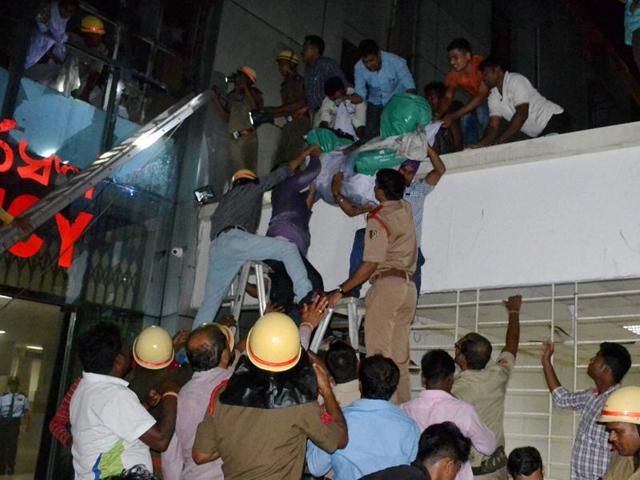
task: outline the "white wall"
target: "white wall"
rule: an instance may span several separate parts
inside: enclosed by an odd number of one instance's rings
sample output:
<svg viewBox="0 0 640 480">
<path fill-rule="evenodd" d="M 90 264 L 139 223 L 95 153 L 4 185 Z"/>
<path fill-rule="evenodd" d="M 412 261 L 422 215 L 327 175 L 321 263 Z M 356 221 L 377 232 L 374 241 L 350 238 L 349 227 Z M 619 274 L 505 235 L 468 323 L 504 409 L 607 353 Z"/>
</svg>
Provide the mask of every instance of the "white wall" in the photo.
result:
<svg viewBox="0 0 640 480">
<path fill-rule="evenodd" d="M 640 202 L 640 165 L 637 161 L 640 150 L 640 141 L 635 139 L 638 123 L 522 142 L 517 145 L 499 147 L 443 157 L 450 168 L 434 192 L 427 198 L 423 226 L 423 250 L 427 260 L 423 275 L 423 291 L 432 291 L 552 283 L 633 276 L 640 272 L 640 224 L 636 210 Z M 320 204 L 315 207 L 311 222 L 312 240 L 309 258 L 324 276 L 326 289 L 330 289 L 347 278 L 348 258 L 355 225 L 335 207 Z M 486 163 L 494 160 L 493 155 L 502 163 Z M 263 220 L 269 219 L 266 211 Z"/>
</svg>

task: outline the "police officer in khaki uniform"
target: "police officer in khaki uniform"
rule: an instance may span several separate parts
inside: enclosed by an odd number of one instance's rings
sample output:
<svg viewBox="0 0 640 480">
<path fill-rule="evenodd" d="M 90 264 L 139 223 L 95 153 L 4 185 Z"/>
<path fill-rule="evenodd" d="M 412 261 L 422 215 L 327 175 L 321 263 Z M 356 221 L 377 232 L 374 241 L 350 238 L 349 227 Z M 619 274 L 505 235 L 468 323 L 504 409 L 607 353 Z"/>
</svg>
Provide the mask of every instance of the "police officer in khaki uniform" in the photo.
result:
<svg viewBox="0 0 640 480">
<path fill-rule="evenodd" d="M 503 303 L 508 311 L 508 323 L 505 346 L 494 364 L 489 365 L 492 352 L 492 346 L 488 339 L 476 333 L 470 333 L 462 337 L 455 345 L 455 359 L 462 372 L 456 377 L 452 390 L 454 396 L 471 404 L 484 424 L 496 435 L 497 448 L 493 455 L 487 457 L 472 449 L 470 460 L 475 479 L 490 480 L 507 480 L 506 466 L 507 458 L 504 450 L 505 440 L 503 423 L 504 419 L 504 405 L 507 386 L 514 366 L 519 343 L 519 315 L 522 299 L 520 295 L 511 297 Z"/>
<path fill-rule="evenodd" d="M 273 114 L 275 118 L 285 118 L 286 122 L 282 129 L 275 157 L 275 164 L 285 163 L 300 154 L 306 142 L 304 137 L 310 128 L 311 124 L 306 102 L 303 77 L 297 73 L 297 69 L 300 59 L 296 53 L 290 50 L 281 51 L 276 59 L 279 72 L 283 78 L 280 88 L 281 105 L 277 107 L 268 107 L 264 110 Z"/>
<path fill-rule="evenodd" d="M 205 418 L 198 427 L 193 447 L 193 459 L 198 465 L 222 458 L 224 479 L 254 478 L 264 480 L 299 480 L 303 472 L 307 439 L 313 441 L 317 446 L 330 453 L 347 445 L 348 439 L 346 422 L 332 390 L 328 373 L 315 359 L 311 359 L 301 347 L 299 331 L 292 319 L 282 313 L 268 313 L 259 319 L 249 332 L 246 342 L 247 355 L 241 357 L 233 375 L 213 391 Z M 324 315 L 324 303 L 315 303 L 317 319 Z M 318 392 L 324 399 L 324 411 L 317 401 Z"/>
<path fill-rule="evenodd" d="M 639 459 L 640 451 L 640 387 L 634 386 L 620 388 L 611 394 L 604 405 L 599 422 L 604 423 L 609 433 L 609 440 L 615 451 L 603 480 L 640 480 L 640 463 Z"/>
<path fill-rule="evenodd" d="M 230 153 L 233 166 L 236 170 L 245 168 L 256 171 L 258 161 L 258 138 L 257 131 L 252 125 L 250 119 L 250 113 L 261 108 L 263 104 L 262 93 L 255 85 L 257 78 L 255 71 L 249 67 L 245 66 L 237 71 L 234 77 L 235 88 L 228 95 L 224 95 L 214 87 L 214 103 L 223 119 L 228 122 L 228 129 L 230 136 Z"/>
<path fill-rule="evenodd" d="M 335 291 L 328 296 L 331 307 L 347 292 L 369 280 L 372 284 L 366 295 L 365 340 L 367 355 L 381 354 L 393 360 L 400 368 L 400 379 L 398 388 L 393 398 L 396 403 L 402 403 L 410 400 L 410 389 L 409 364 L 410 357 L 409 342 L 409 331 L 415 315 L 417 296 L 416 286 L 412 279 L 416 267 L 417 255 L 417 246 L 411 206 L 403 197 L 406 183 L 404 177 L 398 171 L 383 168 L 376 173 L 375 197 L 382 204 L 368 214 L 363 261 L 354 274 Z"/>
</svg>

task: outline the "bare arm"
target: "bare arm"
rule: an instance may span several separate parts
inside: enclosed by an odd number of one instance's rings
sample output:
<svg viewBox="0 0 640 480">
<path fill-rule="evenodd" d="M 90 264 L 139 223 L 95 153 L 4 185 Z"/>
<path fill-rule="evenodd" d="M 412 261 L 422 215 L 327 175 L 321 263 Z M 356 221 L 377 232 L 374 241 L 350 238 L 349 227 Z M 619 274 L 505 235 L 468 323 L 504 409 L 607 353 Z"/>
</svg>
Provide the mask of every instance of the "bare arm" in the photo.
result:
<svg viewBox="0 0 640 480">
<path fill-rule="evenodd" d="M 455 95 L 456 89 L 455 87 L 448 87 L 439 109 L 436 114 L 437 118 L 442 118 L 450 108 L 452 102 Z"/>
<path fill-rule="evenodd" d="M 504 132 L 500 136 L 495 143 L 499 144 L 504 143 L 512 138 L 519 133 L 522 127 L 528 118 L 529 112 L 529 105 L 530 104 L 527 103 L 516 106 L 516 112 L 512 118 Z"/>
<path fill-rule="evenodd" d="M 437 152 L 432 148 L 428 147 L 427 153 L 431 162 L 433 169 L 426 175 L 425 180 L 428 185 L 435 186 L 439 181 L 446 171 L 446 167 L 444 163 Z"/>
<path fill-rule="evenodd" d="M 168 448 L 172 436 L 174 432 L 177 410 L 177 397 L 172 395 L 164 396 L 160 404 L 162 411 L 161 415 L 157 423 L 144 433 L 140 438 L 140 440 L 154 450 L 162 452 Z"/>
<path fill-rule="evenodd" d="M 562 386 L 556 374 L 553 366 L 551 362 L 551 359 L 554 352 L 554 343 L 548 340 L 543 343 L 544 348 L 542 358 L 542 364 L 546 382 L 548 386 L 549 391 L 552 392 Z"/>
<path fill-rule="evenodd" d="M 353 289 L 369 280 L 375 272 L 379 263 L 373 262 L 363 261 L 350 278 L 341 285 L 341 287 L 344 292 L 348 292 Z M 330 308 L 333 308 L 343 295 L 339 291 L 335 291 L 327 296 Z"/>
<path fill-rule="evenodd" d="M 498 136 L 501 118 L 496 116 L 491 116 L 489 120 L 489 124 L 486 131 L 484 136 L 480 142 L 472 146 L 472 148 L 480 148 L 492 145 L 494 145 Z"/>
<path fill-rule="evenodd" d="M 504 304 L 508 311 L 508 325 L 506 335 L 505 347 L 503 348 L 503 352 L 510 352 L 514 357 L 517 355 L 520 335 L 520 329 L 519 316 L 522 302 L 522 298 L 519 294 L 515 296 L 510 296 Z"/>
<path fill-rule="evenodd" d="M 481 104 L 485 102 L 489 95 L 489 91 L 487 86 L 482 82 L 480 86 L 478 94 L 474 97 L 465 105 L 458 110 L 450 114 L 446 114 L 443 118 L 444 127 L 448 128 L 453 121 L 458 119 L 468 113 L 473 111 L 478 108 Z"/>
<path fill-rule="evenodd" d="M 348 442 L 348 434 L 347 425 L 341 409 L 336 399 L 332 389 L 327 370 L 318 362 L 312 360 L 312 364 L 316 373 L 318 384 L 319 393 L 323 398 L 326 412 L 330 415 L 332 419 L 337 425 L 341 431 L 340 438 L 339 437 L 337 448 L 341 449 L 346 447 Z"/>
</svg>

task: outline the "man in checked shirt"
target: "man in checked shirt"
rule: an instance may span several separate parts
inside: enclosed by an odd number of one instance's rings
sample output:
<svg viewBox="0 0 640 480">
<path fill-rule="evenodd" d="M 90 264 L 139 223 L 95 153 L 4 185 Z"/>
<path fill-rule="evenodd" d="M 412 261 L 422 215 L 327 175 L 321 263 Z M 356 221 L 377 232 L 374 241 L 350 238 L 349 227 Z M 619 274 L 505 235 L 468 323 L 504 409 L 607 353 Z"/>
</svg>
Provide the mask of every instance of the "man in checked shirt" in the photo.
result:
<svg viewBox="0 0 640 480">
<path fill-rule="evenodd" d="M 574 443 L 571 461 L 571 480 L 597 480 L 605 474 L 611 457 L 611 448 L 608 442 L 608 435 L 604 425 L 598 423 L 603 407 L 610 395 L 620 387 L 620 382 L 631 366 L 631 357 L 626 348 L 620 344 L 604 342 L 600 344 L 600 350 L 589 362 L 587 373 L 594 382 L 596 387 L 576 392 L 570 392 L 561 386 L 550 359 L 554 352 L 554 344 L 548 340 L 544 345 L 542 364 L 547 384 L 552 396 L 553 402 L 556 407 L 581 411 L 581 419 Z"/>
</svg>

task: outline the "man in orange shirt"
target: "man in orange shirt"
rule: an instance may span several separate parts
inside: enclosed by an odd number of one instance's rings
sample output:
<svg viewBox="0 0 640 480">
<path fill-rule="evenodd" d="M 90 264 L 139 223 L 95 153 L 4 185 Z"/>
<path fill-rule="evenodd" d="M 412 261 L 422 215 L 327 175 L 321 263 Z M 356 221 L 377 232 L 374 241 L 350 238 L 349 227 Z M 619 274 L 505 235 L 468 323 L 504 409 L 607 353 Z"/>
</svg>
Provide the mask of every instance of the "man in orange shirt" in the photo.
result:
<svg viewBox="0 0 640 480">
<path fill-rule="evenodd" d="M 445 128 L 449 128 L 453 121 L 460 119 L 462 129 L 464 145 L 468 146 L 476 143 L 481 139 L 488 124 L 489 116 L 487 101 L 489 90 L 483 81 L 479 66 L 484 57 L 480 55 L 472 55 L 471 45 L 465 38 L 459 38 L 452 41 L 447 48 L 451 66 L 451 70 L 447 76 L 446 81 L 447 91 L 437 113 L 437 117 L 441 119 Z M 447 113 L 456 92 L 460 86 L 471 98 L 463 107 L 451 113 Z"/>
</svg>

